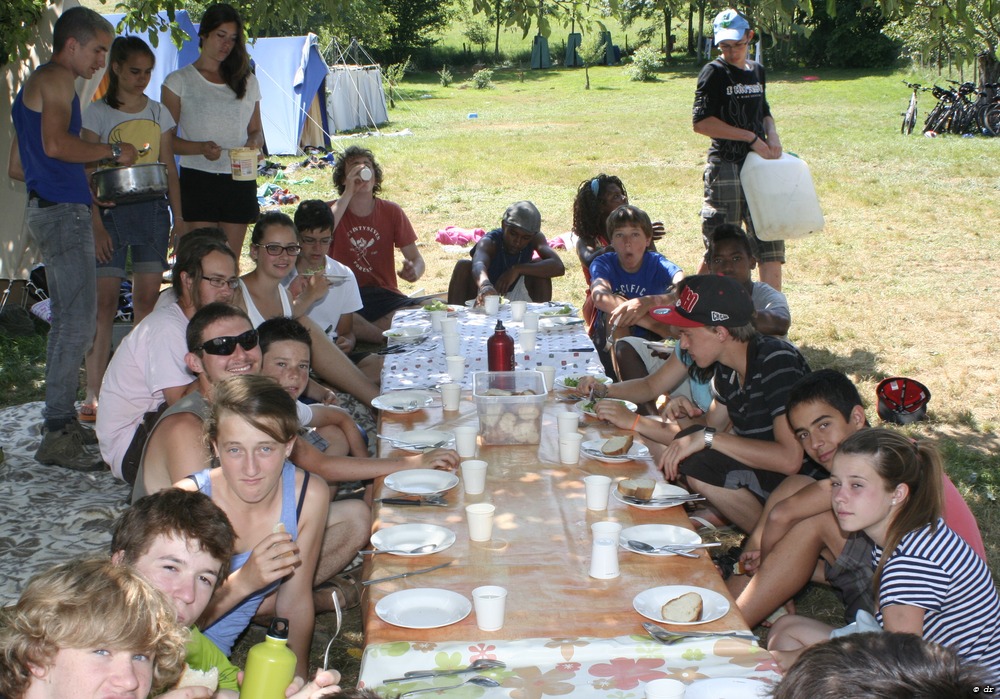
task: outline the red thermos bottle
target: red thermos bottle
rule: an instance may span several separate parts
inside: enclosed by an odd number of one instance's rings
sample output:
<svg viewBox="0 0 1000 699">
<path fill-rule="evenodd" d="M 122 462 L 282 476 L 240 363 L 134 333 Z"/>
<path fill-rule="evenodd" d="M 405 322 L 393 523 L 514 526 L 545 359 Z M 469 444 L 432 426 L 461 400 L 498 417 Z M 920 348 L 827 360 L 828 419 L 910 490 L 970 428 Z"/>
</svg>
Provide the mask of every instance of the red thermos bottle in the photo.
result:
<svg viewBox="0 0 1000 699">
<path fill-rule="evenodd" d="M 490 371 L 514 371 L 514 341 L 507 333 L 501 321 L 497 320 L 494 335 L 490 337 L 487 343 L 488 367 Z"/>
</svg>

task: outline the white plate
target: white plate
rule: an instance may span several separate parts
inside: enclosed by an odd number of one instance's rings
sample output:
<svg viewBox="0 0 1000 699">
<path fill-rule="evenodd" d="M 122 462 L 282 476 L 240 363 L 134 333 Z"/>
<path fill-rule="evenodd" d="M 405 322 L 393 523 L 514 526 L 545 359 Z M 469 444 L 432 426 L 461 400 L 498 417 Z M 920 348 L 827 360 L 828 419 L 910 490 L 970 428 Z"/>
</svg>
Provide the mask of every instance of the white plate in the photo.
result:
<svg viewBox="0 0 1000 699">
<path fill-rule="evenodd" d="M 560 317 L 569 318 L 574 316 L 580 311 L 576 307 L 568 303 L 552 306 L 547 306 L 546 309 L 538 311 L 540 318 L 551 318 Z M 567 312 L 562 309 L 569 309 Z"/>
<path fill-rule="evenodd" d="M 373 547 L 383 551 L 396 549 L 411 550 L 431 544 L 435 545 L 435 549 L 421 553 L 395 553 L 390 555 L 413 557 L 433 554 L 449 548 L 456 540 L 455 533 L 443 527 L 431 524 L 414 523 L 393 526 L 381 529 L 372 535 L 371 542 Z"/>
<path fill-rule="evenodd" d="M 459 307 L 452 305 L 448 305 L 447 309 L 434 309 L 437 310 L 447 310 L 447 316 L 452 317 L 457 316 L 460 309 Z M 426 305 L 423 309 L 429 313 L 432 311 L 426 308 Z"/>
<path fill-rule="evenodd" d="M 654 498 L 662 497 L 687 495 L 688 491 L 678 486 L 666 483 L 661 481 L 656 483 L 653 493 Z M 616 486 L 612 491 L 613 496 L 620 502 L 639 509 L 658 510 L 665 509 L 683 504 L 683 503 L 668 506 L 647 504 L 638 504 L 626 501 L 619 491 Z"/>
<path fill-rule="evenodd" d="M 399 627 L 415 629 L 429 629 L 443 627 L 460 621 L 470 614 L 472 607 L 471 602 L 461 594 L 449 590 L 434 588 L 417 588 L 398 591 L 387 595 L 376 604 L 375 613 L 385 622 Z"/>
<path fill-rule="evenodd" d="M 720 619 L 730 611 L 730 604 L 724 596 L 714 591 L 703 588 L 685 585 L 671 585 L 648 589 L 638 594 L 633 600 L 633 607 L 641 615 L 655 622 L 681 626 L 692 626 Z M 695 622 L 680 622 L 668 621 L 662 618 L 661 613 L 662 606 L 668 601 L 688 592 L 695 592 L 701 595 L 703 600 L 703 618 Z"/>
<path fill-rule="evenodd" d="M 413 325 L 411 326 L 402 326 L 385 330 L 382 334 L 389 342 L 402 343 L 407 343 L 416 342 L 425 338 L 431 333 L 431 326 L 427 325 Z"/>
<path fill-rule="evenodd" d="M 441 448 L 447 447 L 454 439 L 453 433 L 434 430 L 414 430 L 401 433 L 388 439 L 391 445 L 396 448 L 417 453 L 421 453 L 428 450 L 434 445 L 440 442 L 446 442 Z"/>
<path fill-rule="evenodd" d="M 736 697 L 743 699 L 763 699 L 769 696 L 773 686 L 766 682 L 745 678 L 712 678 L 693 682 L 687 689 L 684 695 L 685 699 L 732 699 Z"/>
<path fill-rule="evenodd" d="M 591 402 L 588 400 L 580 400 L 575 405 L 576 409 L 583 414 L 592 417 L 597 417 L 596 413 L 585 408 Z M 634 412 L 637 410 L 637 405 L 630 401 L 615 399 L 605 399 L 619 402 L 624 404 L 629 411 Z"/>
<path fill-rule="evenodd" d="M 330 282 L 331 286 L 335 288 L 340 286 L 347 282 L 351 277 L 344 275 L 334 275 L 328 274 L 324 276 Z"/>
<path fill-rule="evenodd" d="M 554 317 L 543 317 L 539 319 L 539 330 L 554 330 L 567 328 L 583 324 L 584 320 L 580 318 L 568 316 L 558 316 Z"/>
<path fill-rule="evenodd" d="M 567 385 L 566 380 L 574 380 L 578 383 L 580 379 L 588 375 L 573 374 L 575 375 L 567 375 L 558 377 L 554 382 L 554 386 L 556 389 L 567 390 L 572 390 L 576 388 L 576 385 Z M 613 380 L 608 377 L 601 375 L 591 375 L 601 383 L 606 384 L 611 384 Z"/>
<path fill-rule="evenodd" d="M 380 410 L 392 413 L 410 413 L 422 409 L 433 402 L 433 398 L 427 391 L 409 390 L 401 390 L 380 395 L 372 400 L 372 406 Z"/>
<path fill-rule="evenodd" d="M 670 544 L 680 546 L 701 544 L 702 540 L 698 534 L 688 529 L 679 526 L 660 524 L 646 524 L 625 528 L 620 533 L 620 545 L 628 551 L 654 557 L 673 556 L 677 554 L 666 552 L 647 552 L 631 548 L 625 541 L 634 540 L 646 543 L 654 547 L 658 547 Z"/>
<path fill-rule="evenodd" d="M 654 351 L 664 353 L 670 353 L 674 351 L 675 347 L 675 341 L 666 342 L 662 341 L 644 340 L 647 347 Z"/>
<path fill-rule="evenodd" d="M 474 298 L 466 301 L 464 304 L 465 307 L 479 313 L 485 313 L 485 307 L 483 306 L 476 307 L 476 299 Z M 506 305 L 510 303 L 510 301 L 504 297 L 501 297 L 500 304 L 501 306 Z"/>
<path fill-rule="evenodd" d="M 386 477 L 384 482 L 386 486 L 400 493 L 415 495 L 424 495 L 443 492 L 454 488 L 459 482 L 459 478 L 453 473 L 445 471 L 430 469 L 414 469 L 395 472 Z"/>
<path fill-rule="evenodd" d="M 620 463 L 649 456 L 649 449 L 643 444 L 636 442 L 632 444 L 627 454 L 618 456 L 609 456 L 601 452 L 601 447 L 608 440 L 602 439 L 586 441 L 582 443 L 581 448 L 585 455 L 591 458 L 608 463 Z"/>
</svg>

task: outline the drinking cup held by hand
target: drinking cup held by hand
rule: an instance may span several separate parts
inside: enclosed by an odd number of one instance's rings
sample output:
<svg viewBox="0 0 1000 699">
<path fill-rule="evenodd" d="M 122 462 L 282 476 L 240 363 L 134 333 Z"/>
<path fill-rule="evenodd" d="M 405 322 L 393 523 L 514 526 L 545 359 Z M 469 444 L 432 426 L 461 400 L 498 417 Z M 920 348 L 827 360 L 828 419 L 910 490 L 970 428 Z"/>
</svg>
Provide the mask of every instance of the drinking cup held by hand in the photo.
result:
<svg viewBox="0 0 1000 699">
<path fill-rule="evenodd" d="M 591 475 L 584 478 L 587 508 L 589 510 L 599 511 L 607 509 L 610 491 L 611 482 L 611 478 L 603 475 Z"/>
<path fill-rule="evenodd" d="M 578 464 L 583 435 L 577 432 L 559 436 L 559 452 L 561 464 Z"/>
<path fill-rule="evenodd" d="M 449 376 L 453 382 L 459 383 L 464 379 L 465 369 L 465 357 L 460 355 L 446 356 L 447 369 Z"/>
<path fill-rule="evenodd" d="M 455 411 L 459 410 L 462 388 L 460 383 L 444 384 L 441 388 L 443 408 L 446 411 Z"/>
<path fill-rule="evenodd" d="M 526 311 L 527 303 L 524 301 L 511 301 L 511 310 L 512 320 L 515 322 L 522 322 Z"/>
<path fill-rule="evenodd" d="M 479 428 L 475 426 L 464 425 L 456 427 L 453 431 L 455 435 L 456 449 L 461 458 L 471 458 L 475 456 Z"/>
<path fill-rule="evenodd" d="M 484 493 L 488 464 L 486 461 L 472 459 L 461 462 L 461 472 L 465 493 L 469 495 L 476 495 Z"/>
<path fill-rule="evenodd" d="M 484 542 L 491 540 L 495 507 L 493 504 L 485 503 L 476 503 L 466 506 L 469 535 L 470 540 L 478 542 Z"/>
<path fill-rule="evenodd" d="M 475 588 L 472 592 L 473 601 L 476 614 L 477 625 L 480 630 L 487 631 L 495 631 L 503 628 L 507 590 L 499 586 L 488 585 Z"/>
</svg>

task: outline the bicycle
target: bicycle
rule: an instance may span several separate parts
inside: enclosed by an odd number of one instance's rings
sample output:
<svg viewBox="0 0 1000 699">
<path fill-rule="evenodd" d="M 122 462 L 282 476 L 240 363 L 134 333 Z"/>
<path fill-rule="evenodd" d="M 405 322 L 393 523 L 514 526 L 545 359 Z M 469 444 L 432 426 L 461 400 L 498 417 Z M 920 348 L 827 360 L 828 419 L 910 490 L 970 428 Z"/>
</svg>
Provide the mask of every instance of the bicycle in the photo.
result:
<svg viewBox="0 0 1000 699">
<path fill-rule="evenodd" d="M 901 135 L 910 135 L 916 123 L 918 112 L 918 93 L 921 91 L 927 91 L 930 89 L 917 84 L 902 80 L 905 85 L 913 90 L 907 110 L 902 114 L 903 118 L 901 129 Z"/>
</svg>

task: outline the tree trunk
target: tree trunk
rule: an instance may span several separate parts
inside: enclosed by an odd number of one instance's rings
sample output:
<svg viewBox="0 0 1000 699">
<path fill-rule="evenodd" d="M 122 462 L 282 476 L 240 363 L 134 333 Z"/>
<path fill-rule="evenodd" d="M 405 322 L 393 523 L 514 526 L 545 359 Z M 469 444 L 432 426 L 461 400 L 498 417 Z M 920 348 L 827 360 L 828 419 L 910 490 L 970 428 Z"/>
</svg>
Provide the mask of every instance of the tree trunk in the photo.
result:
<svg viewBox="0 0 1000 699">
<path fill-rule="evenodd" d="M 590 89 L 589 72 L 589 68 L 588 64 L 584 64 L 585 70 L 585 74 L 586 80 L 585 89 L 588 90 Z"/>
<path fill-rule="evenodd" d="M 694 45 L 693 24 L 694 8 L 694 4 L 689 4 L 688 21 L 688 55 L 695 55 Z"/>
<path fill-rule="evenodd" d="M 671 35 L 672 15 L 669 5 L 664 5 L 664 22 L 666 33 L 666 57 L 668 65 L 671 61 L 673 45 L 672 47 Z"/>
<path fill-rule="evenodd" d="M 981 86 L 987 83 L 995 83 L 1000 82 L 1000 61 L 997 60 L 995 49 L 991 46 L 989 50 L 981 53 L 977 57 L 977 61 L 979 73 L 979 84 Z"/>
<path fill-rule="evenodd" d="M 499 40 L 501 28 L 501 14 L 502 0 L 496 0 L 495 22 L 496 24 L 495 47 L 495 61 L 499 62 Z"/>
</svg>

